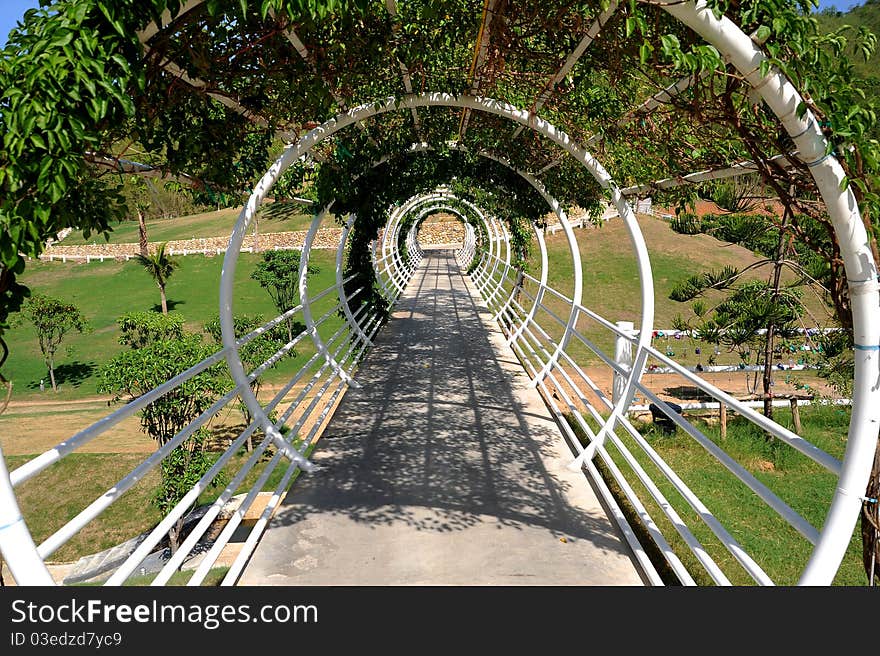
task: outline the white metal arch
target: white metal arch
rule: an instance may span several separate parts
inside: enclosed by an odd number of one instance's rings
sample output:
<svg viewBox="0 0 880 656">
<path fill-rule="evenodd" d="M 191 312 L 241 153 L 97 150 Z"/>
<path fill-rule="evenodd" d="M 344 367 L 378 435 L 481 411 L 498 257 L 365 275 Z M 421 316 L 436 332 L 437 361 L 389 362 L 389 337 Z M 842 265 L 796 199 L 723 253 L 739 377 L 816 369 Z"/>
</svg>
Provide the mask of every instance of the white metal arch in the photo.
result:
<svg viewBox="0 0 880 656">
<path fill-rule="evenodd" d="M 803 98 L 783 73 L 772 67 L 766 75 L 761 74 L 762 65 L 767 59 L 759 47 L 736 25 L 726 17 L 717 18 L 704 0 L 698 2 L 672 3 L 662 5 L 664 9 L 717 48 L 744 77 L 779 119 L 793 141 L 801 159 L 809 167 L 832 219 L 846 269 L 853 313 L 855 371 L 852 412 L 846 454 L 836 490 L 820 538 L 799 582 L 806 585 L 830 583 L 840 564 L 862 505 L 862 496 L 868 484 L 880 423 L 880 381 L 877 374 L 880 367 L 880 287 L 878 273 L 856 199 L 850 187 L 842 188 L 845 174 L 838 160 L 828 153 L 828 144 L 811 109 L 797 117 Z"/>
<path fill-rule="evenodd" d="M 458 209 L 448 204 L 442 204 L 442 203 L 422 210 L 419 215 L 410 225 L 407 231 L 406 243 L 408 251 L 414 251 L 414 254 L 420 258 L 423 254 L 423 250 L 418 240 L 418 235 L 421 231 L 421 227 L 430 216 L 439 212 L 446 212 L 455 216 L 458 221 L 462 224 L 463 229 L 468 223 L 467 217 Z M 464 251 L 468 244 L 468 234 L 465 228 L 465 235 L 462 243 L 462 247 L 455 252 L 459 255 Z"/>
<path fill-rule="evenodd" d="M 771 71 L 765 83 L 758 88 L 763 97 L 771 96 L 770 107 L 779 115 L 807 161 L 835 223 L 853 293 L 853 312 L 856 329 L 856 370 L 853 409 L 846 457 L 825 525 L 803 577 L 803 583 L 829 582 L 840 563 L 861 506 L 861 491 L 866 487 L 877 437 L 880 388 L 869 379 L 876 367 L 880 340 L 880 299 L 876 265 L 873 261 L 854 197 L 849 189 L 842 190 L 843 171 L 834 158 L 825 156 L 825 142 L 811 113 L 807 112 L 801 120 L 795 113 L 800 97 L 779 72 Z M 314 129 L 286 151 L 257 187 L 233 232 L 227 257 L 232 256 L 232 265 L 248 224 L 262 197 L 286 165 L 336 131 L 372 115 L 397 109 L 424 106 L 451 106 L 482 110 L 506 117 L 529 126 L 561 146 L 586 166 L 610 195 L 623 216 L 632 213 L 618 188 L 601 166 L 585 149 L 571 142 L 567 135 L 541 119 L 499 101 L 442 94 L 424 94 L 379 102 L 353 109 Z M 728 22 L 719 22 L 703 4 L 697 10 L 692 4 L 675 5 L 675 9 L 723 53 L 731 48 L 731 60 L 754 86 L 764 79 L 755 80 L 763 55 L 740 30 Z M 575 269 L 575 296 L 580 297 L 583 282 Z M 220 295 L 229 297 L 231 289 Z"/>
<path fill-rule="evenodd" d="M 766 76 L 760 74 L 761 64 L 766 58 L 755 43 L 726 17 L 717 18 L 704 0 L 666 3 L 643 0 L 646 4 L 657 5 L 688 26 L 719 50 L 747 80 L 780 119 L 813 174 L 835 227 L 847 273 L 853 309 L 855 352 L 855 379 L 852 415 L 844 463 L 820 543 L 816 545 L 801 582 L 805 584 L 828 583 L 839 565 L 848 539 L 848 528 L 854 524 L 861 506 L 861 495 L 867 484 L 872 459 L 880 423 L 880 388 L 876 374 L 880 352 L 880 289 L 877 270 L 859 214 L 858 204 L 850 190 L 840 190 L 845 175 L 835 157 L 827 155 L 826 142 L 811 111 L 798 118 L 796 111 L 802 98 L 781 72 L 772 69 Z M 200 4 L 204 0 L 189 0 L 182 9 L 182 14 Z M 402 107 L 413 110 L 423 103 L 402 103 Z M 527 118 L 518 122 L 525 126 L 533 127 Z M 467 109 L 486 109 L 472 105 L 461 105 Z M 616 186 L 612 192 L 617 205 Z M 166 12 L 163 23 L 171 18 Z M 150 25 L 147 34 L 156 30 Z M 16 505 L 14 522 L 18 522 Z"/>
</svg>

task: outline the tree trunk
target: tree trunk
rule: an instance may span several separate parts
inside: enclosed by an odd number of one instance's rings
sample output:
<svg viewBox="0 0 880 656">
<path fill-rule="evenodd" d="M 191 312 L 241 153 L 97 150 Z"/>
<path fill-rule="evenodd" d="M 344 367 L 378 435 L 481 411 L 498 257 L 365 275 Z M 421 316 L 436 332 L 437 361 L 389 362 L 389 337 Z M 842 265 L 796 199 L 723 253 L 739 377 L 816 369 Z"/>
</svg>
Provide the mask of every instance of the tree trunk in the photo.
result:
<svg viewBox="0 0 880 656">
<path fill-rule="evenodd" d="M 767 331 L 764 352 L 763 393 L 764 416 L 772 419 L 773 411 L 772 384 L 773 348 L 775 340 L 775 325 L 771 322 L 767 327 Z M 790 207 L 786 206 L 780 228 L 772 279 L 772 297 L 774 302 L 778 301 L 783 263 L 786 246 L 786 230 L 791 213 Z M 794 190 L 790 189 L 792 195 Z"/>
<path fill-rule="evenodd" d="M 250 425 L 252 418 L 250 410 L 245 403 L 242 403 L 242 409 L 246 425 Z M 262 383 L 257 379 L 251 383 L 251 389 L 255 398 L 258 398 L 259 393 Z M 251 433 L 246 440 L 246 449 L 247 453 L 251 453 L 253 450 L 253 433 Z"/>
<path fill-rule="evenodd" d="M 140 209 L 137 210 L 138 218 L 139 240 L 139 248 L 140 254 L 144 257 L 148 257 L 148 243 L 144 212 Z"/>
<path fill-rule="evenodd" d="M 763 390 L 763 405 L 764 415 L 768 418 L 772 419 L 773 413 L 773 407 L 772 403 L 773 399 L 772 390 L 772 367 L 773 351 L 775 332 L 775 325 L 771 323 L 767 326 L 767 331 L 764 351 Z"/>
<path fill-rule="evenodd" d="M 524 283 L 524 270 L 518 267 L 516 280 L 514 285 L 513 300 L 518 303 L 519 303 L 522 290 Z"/>
<path fill-rule="evenodd" d="M 51 354 L 47 360 L 49 371 L 51 384 L 53 391 L 57 393 L 57 386 L 54 371 L 54 358 Z"/>
<path fill-rule="evenodd" d="M 173 556 L 180 546 L 180 536 L 182 532 L 183 524 L 183 518 L 180 518 L 173 524 L 168 533 L 169 541 L 170 555 Z"/>
<path fill-rule="evenodd" d="M 166 296 L 165 289 L 163 285 L 159 285 L 161 301 L 161 306 L 163 315 L 168 315 L 167 301 Z"/>
</svg>

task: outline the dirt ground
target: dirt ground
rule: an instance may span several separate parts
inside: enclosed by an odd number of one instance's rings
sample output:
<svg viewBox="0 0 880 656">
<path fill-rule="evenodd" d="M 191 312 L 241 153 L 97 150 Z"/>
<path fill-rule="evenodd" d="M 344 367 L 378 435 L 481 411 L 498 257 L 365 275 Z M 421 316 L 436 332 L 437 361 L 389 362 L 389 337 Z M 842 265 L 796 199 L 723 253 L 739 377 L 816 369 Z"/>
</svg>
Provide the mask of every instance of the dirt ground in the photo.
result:
<svg viewBox="0 0 880 656">
<path fill-rule="evenodd" d="M 25 455 L 42 453 L 86 428 L 120 406 L 108 406 L 105 399 L 93 398 L 74 401 L 12 402 L 0 418 L 0 445 L 5 455 Z M 156 447 L 155 442 L 141 431 L 138 417 L 133 415 L 77 450 L 82 453 L 152 453 Z M 643 377 L 643 383 L 663 400 L 681 403 L 708 400 L 702 392 L 680 375 L 648 372 Z M 218 436 L 217 448 L 222 448 L 238 435 L 244 426 L 240 412 L 235 407 L 227 407 L 214 420 L 212 426 Z M 704 373 L 706 380 L 737 398 L 748 398 L 747 382 L 745 373 Z M 604 366 L 587 367 L 585 372 L 610 399 L 612 389 L 612 371 Z M 784 376 L 775 376 L 774 395 L 804 394 L 783 381 Z M 809 384 L 812 389 L 826 396 L 833 392 L 813 375 L 804 375 L 800 378 Z M 265 403 L 278 389 L 264 388 L 260 399 Z M 313 419 L 304 423 L 300 433 L 307 434 L 315 424 Z M 641 406 L 648 403 L 642 394 L 637 393 L 634 403 Z M 292 401 L 299 388 L 288 394 L 286 401 Z M 588 385 L 582 384 L 581 391 L 588 392 Z M 284 410 L 287 403 L 283 402 L 278 406 Z"/>
<path fill-rule="evenodd" d="M 657 373 L 646 371 L 642 378 L 642 383 L 655 394 L 665 401 L 680 403 L 707 401 L 712 400 L 693 384 L 682 376 L 677 374 Z M 736 372 L 701 373 L 703 379 L 738 399 L 750 399 L 748 387 L 753 381 L 753 373 L 749 374 Z M 585 368 L 585 372 L 607 396 L 611 395 L 613 374 L 607 366 Z M 807 372 L 797 372 L 799 379 L 808 384 L 813 392 L 826 396 L 833 396 L 833 390 L 814 374 Z M 786 383 L 783 376 L 778 375 L 774 377 L 773 395 L 778 396 L 795 395 L 802 396 L 810 392 L 797 389 L 794 385 Z M 643 394 L 637 393 L 636 404 L 646 403 Z M 758 378 L 758 390 L 762 390 L 760 372 Z"/>
<path fill-rule="evenodd" d="M 70 438 L 122 406 L 108 406 L 105 398 L 93 398 L 73 401 L 45 401 L 11 402 L 0 418 L 0 445 L 5 456 L 39 454 Z M 141 431 L 139 416 L 135 415 L 125 419 L 78 449 L 77 453 L 151 453 L 156 450 L 156 442 Z M 211 426 L 217 436 L 215 447 L 224 449 L 244 428 L 242 413 L 231 403 L 213 419 Z M 283 411 L 301 389 L 297 385 L 278 406 Z M 260 394 L 263 404 L 280 388 L 264 387 Z M 314 427 L 315 417 L 310 417 L 302 426 L 299 432 L 305 436 Z M 288 425 L 297 419 L 298 414 L 294 413 Z M 299 407 L 308 406 L 309 396 Z"/>
</svg>

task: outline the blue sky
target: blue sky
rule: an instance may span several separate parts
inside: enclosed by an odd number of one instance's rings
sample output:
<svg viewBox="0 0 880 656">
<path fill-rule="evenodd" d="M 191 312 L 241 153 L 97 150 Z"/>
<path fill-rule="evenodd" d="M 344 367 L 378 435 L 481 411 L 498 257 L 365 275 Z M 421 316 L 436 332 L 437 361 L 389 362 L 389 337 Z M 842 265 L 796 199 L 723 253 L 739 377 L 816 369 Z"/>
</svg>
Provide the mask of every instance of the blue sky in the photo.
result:
<svg viewBox="0 0 880 656">
<path fill-rule="evenodd" d="M 27 9 L 39 7 L 39 0 L 0 0 L 0 45 L 5 45 L 9 31 L 14 28 Z"/>
<path fill-rule="evenodd" d="M 34 8 L 39 6 L 39 0 L 0 0 L 0 46 L 4 45 L 9 32 L 17 23 L 27 9 Z M 840 10 L 845 10 L 854 5 L 862 4 L 863 0 L 820 0 L 820 8 L 835 6 Z"/>
</svg>

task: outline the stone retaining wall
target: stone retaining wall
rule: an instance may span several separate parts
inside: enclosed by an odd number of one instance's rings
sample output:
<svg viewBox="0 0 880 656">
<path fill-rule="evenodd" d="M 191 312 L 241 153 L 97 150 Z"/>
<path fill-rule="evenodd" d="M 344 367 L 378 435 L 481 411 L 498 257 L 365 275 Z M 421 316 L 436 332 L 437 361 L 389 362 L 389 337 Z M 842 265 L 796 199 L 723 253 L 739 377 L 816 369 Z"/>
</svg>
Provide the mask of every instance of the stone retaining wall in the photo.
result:
<svg viewBox="0 0 880 656">
<path fill-rule="evenodd" d="M 139 253 L 139 245 L 135 243 L 113 243 L 74 245 L 63 245 L 56 242 L 48 247 L 39 258 L 43 260 L 78 261 L 127 260 Z M 228 243 L 228 237 L 216 237 L 169 241 L 167 245 L 170 254 L 177 256 L 198 254 L 210 256 L 224 253 Z M 420 238 L 424 244 L 442 244 L 463 242 L 464 228 L 459 222 L 429 224 L 422 227 Z M 269 233 L 258 235 L 258 251 L 289 249 L 301 249 L 308 231 L 291 232 Z M 338 246 L 342 228 L 325 228 L 319 230 L 313 243 L 313 248 L 335 250 Z M 254 237 L 248 234 L 243 241 L 242 252 L 254 252 Z M 152 242 L 149 247 L 152 251 L 157 245 Z"/>
</svg>

